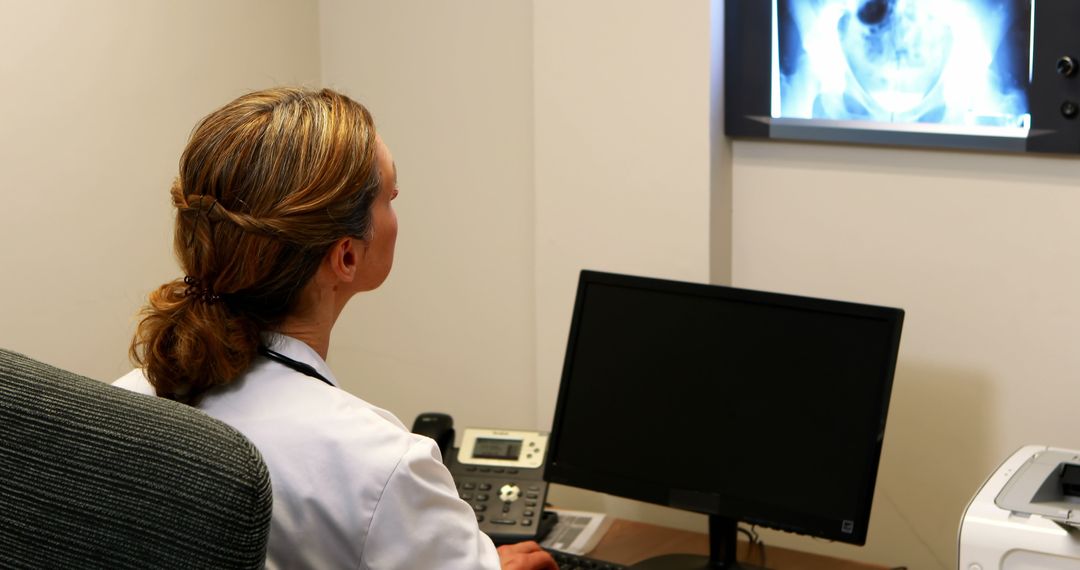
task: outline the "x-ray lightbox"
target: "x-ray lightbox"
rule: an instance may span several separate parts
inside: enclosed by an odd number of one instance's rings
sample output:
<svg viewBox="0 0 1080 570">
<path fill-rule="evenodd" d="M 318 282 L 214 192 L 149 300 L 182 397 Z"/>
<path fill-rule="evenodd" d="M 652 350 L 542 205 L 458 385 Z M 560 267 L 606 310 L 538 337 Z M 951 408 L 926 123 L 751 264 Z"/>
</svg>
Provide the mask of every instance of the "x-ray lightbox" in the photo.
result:
<svg viewBox="0 0 1080 570">
<path fill-rule="evenodd" d="M 1080 153 L 1080 33 L 1080 0 L 727 0 L 725 4 L 725 130 L 729 136 L 1012 151 Z"/>
</svg>

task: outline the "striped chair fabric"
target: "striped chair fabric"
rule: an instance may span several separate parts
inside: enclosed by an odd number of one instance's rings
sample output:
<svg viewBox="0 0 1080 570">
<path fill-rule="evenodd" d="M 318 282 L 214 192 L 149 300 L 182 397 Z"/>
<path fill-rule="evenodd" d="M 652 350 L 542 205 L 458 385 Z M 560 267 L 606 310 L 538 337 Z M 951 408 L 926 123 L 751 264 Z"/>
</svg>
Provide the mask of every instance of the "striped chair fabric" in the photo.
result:
<svg viewBox="0 0 1080 570">
<path fill-rule="evenodd" d="M 58 369 L 0 348 L 0 568 L 23 569 L 60 568 L 129 570 L 186 568 L 253 569 L 264 566 L 272 503 L 269 475 L 259 452 L 240 433 L 194 408 L 162 399 L 136 394 Z"/>
</svg>

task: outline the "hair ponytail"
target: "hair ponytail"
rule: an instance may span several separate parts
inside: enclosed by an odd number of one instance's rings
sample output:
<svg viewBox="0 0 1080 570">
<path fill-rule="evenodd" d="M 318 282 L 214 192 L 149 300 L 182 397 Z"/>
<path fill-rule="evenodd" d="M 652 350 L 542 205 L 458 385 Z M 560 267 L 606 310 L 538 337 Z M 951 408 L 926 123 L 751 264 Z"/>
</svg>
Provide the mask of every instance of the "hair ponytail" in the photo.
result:
<svg viewBox="0 0 1080 570">
<path fill-rule="evenodd" d="M 194 405 L 202 394 L 213 387 L 229 383 L 250 366 L 260 342 L 260 331 L 256 323 L 242 315 L 233 314 L 220 299 L 214 299 L 205 293 L 193 291 L 190 284 L 177 280 L 161 286 L 150 295 L 131 348 L 131 359 L 143 367 L 159 396 Z"/>
<path fill-rule="evenodd" d="M 251 93 L 241 97 L 203 119 L 194 130 L 180 161 L 180 174 L 170 191 L 177 213 L 173 246 L 186 278 L 165 283 L 150 295 L 129 350 L 133 362 L 142 368 L 159 396 L 195 405 L 207 390 L 233 382 L 251 366 L 264 331 L 274 330 L 297 306 L 301 290 L 309 282 L 331 243 L 344 236 L 366 237 L 370 229 L 370 208 L 379 187 L 374 124 L 365 107 L 333 91 L 280 88 Z"/>
</svg>

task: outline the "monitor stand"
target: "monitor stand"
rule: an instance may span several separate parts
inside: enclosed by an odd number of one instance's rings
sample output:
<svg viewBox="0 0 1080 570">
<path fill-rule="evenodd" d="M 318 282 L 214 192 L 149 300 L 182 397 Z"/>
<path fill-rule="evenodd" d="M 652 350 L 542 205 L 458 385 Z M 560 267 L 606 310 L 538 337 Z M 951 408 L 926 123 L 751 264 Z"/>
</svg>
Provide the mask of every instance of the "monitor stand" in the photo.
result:
<svg viewBox="0 0 1080 570">
<path fill-rule="evenodd" d="M 766 570 L 757 566 L 736 562 L 736 556 L 738 539 L 737 520 L 709 514 L 709 535 L 710 555 L 669 554 L 647 559 L 629 567 L 634 570 Z"/>
</svg>

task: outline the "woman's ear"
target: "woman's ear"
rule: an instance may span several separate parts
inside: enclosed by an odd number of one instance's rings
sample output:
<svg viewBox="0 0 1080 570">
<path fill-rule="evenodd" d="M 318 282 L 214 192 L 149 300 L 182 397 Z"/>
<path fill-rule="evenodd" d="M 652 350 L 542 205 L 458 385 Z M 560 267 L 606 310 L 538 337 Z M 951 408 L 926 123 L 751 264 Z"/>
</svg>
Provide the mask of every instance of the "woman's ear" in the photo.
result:
<svg viewBox="0 0 1080 570">
<path fill-rule="evenodd" d="M 350 237 L 342 237 L 332 245 L 325 261 L 331 274 L 339 281 L 348 282 L 354 281 L 359 274 L 362 252 L 358 249 L 362 246 L 357 239 Z"/>
</svg>

